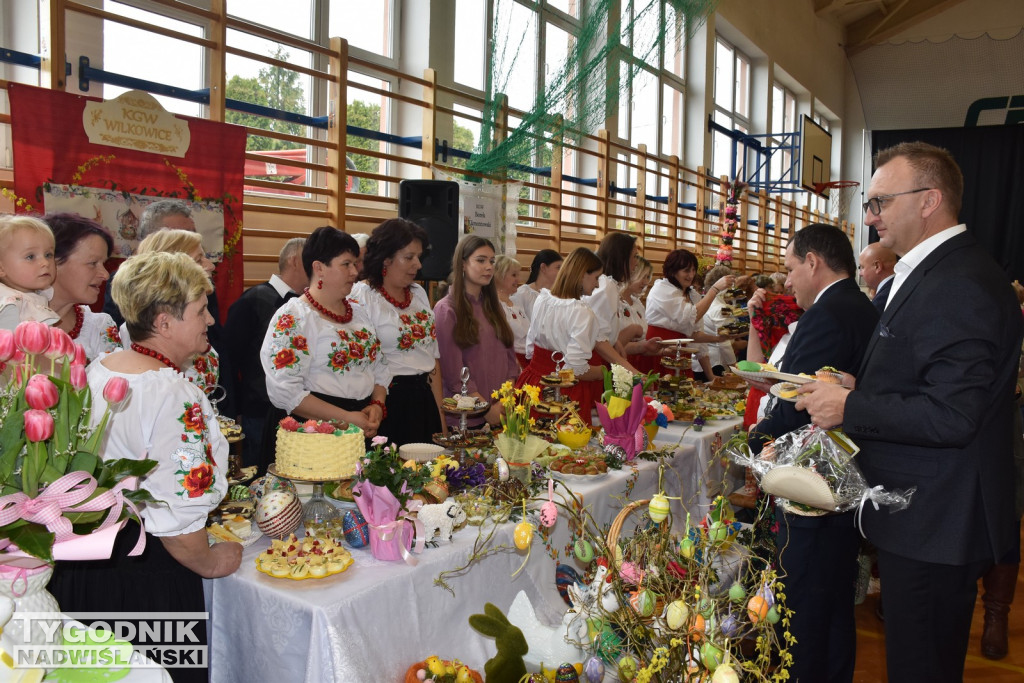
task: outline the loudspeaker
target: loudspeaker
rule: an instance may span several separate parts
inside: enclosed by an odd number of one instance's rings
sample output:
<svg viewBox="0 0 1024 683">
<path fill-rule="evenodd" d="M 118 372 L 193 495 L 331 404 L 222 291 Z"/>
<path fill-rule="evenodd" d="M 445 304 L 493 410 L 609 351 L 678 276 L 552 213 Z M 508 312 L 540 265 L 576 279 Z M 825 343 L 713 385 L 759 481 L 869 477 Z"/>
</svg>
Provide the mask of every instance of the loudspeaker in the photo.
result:
<svg viewBox="0 0 1024 683">
<path fill-rule="evenodd" d="M 441 281 L 447 278 L 451 269 L 451 262 L 459 237 L 458 223 L 459 217 L 459 184 L 452 181 L 422 180 L 402 180 L 399 185 L 399 217 L 416 223 L 427 232 L 430 243 L 430 253 L 423 259 L 418 279 L 428 281 Z"/>
</svg>

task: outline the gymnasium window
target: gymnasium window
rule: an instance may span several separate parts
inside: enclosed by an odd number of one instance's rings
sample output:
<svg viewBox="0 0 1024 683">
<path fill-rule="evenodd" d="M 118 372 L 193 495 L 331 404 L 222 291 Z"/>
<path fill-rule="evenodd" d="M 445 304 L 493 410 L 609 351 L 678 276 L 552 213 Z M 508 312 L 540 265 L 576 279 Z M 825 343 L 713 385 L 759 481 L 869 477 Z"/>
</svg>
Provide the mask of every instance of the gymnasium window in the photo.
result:
<svg viewBox="0 0 1024 683">
<path fill-rule="evenodd" d="M 747 133 L 751 132 L 750 114 L 751 60 L 719 36 L 716 41 L 714 96 L 714 121 L 726 128 Z M 743 146 L 738 146 L 736 159 L 732 159 L 732 139 L 717 131 L 712 134 L 713 149 L 712 162 L 713 175 L 733 177 L 748 169 L 747 160 L 743 158 Z"/>
<path fill-rule="evenodd" d="M 768 141 L 771 147 L 784 147 L 774 152 L 771 158 L 771 178 L 774 190 L 780 185 L 792 187 L 799 183 L 799 169 L 793 166 L 798 158 L 793 150 L 786 148 L 796 144 L 797 138 L 790 136 L 784 136 L 780 134 L 798 132 L 799 124 L 796 118 L 796 97 L 793 92 L 781 84 L 775 83 L 773 87 L 771 132 L 774 136 Z M 776 191 L 770 193 L 777 196 L 782 194 Z"/>
</svg>

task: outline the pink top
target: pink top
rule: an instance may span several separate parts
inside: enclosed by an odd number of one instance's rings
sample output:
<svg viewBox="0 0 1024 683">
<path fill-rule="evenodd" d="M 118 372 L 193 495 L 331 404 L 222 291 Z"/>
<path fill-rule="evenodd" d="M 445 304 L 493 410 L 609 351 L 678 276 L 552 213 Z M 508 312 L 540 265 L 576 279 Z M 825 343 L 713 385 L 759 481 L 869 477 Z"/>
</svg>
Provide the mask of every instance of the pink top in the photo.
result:
<svg viewBox="0 0 1024 683">
<path fill-rule="evenodd" d="M 465 349 L 459 347 L 455 342 L 453 336 L 456 318 L 452 294 L 449 293 L 435 305 L 433 310 L 439 348 L 443 382 L 443 398 L 461 392 L 462 382 L 460 376 L 462 367 L 469 367 L 470 376 L 467 386 L 467 393 L 478 392 L 487 402 L 492 402 L 491 393 L 496 390 L 506 381 L 515 381 L 520 373 L 513 349 L 505 346 L 497 337 L 493 327 L 484 315 L 481 301 L 472 297 L 468 297 L 478 324 L 479 340 L 477 344 Z M 457 424 L 459 420 L 449 417 L 452 424 Z"/>
</svg>

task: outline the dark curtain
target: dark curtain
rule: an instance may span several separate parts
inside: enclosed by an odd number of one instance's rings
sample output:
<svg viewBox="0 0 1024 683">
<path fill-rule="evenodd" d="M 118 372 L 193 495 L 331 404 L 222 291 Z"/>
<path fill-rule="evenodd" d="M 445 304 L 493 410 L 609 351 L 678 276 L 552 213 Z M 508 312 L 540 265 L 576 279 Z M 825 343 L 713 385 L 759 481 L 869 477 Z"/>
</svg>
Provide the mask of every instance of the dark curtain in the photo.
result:
<svg viewBox="0 0 1024 683">
<path fill-rule="evenodd" d="M 921 141 L 947 149 L 957 161 L 964 175 L 964 195 L 960 219 L 1000 264 L 1010 279 L 1024 280 L 1024 125 L 1007 125 L 960 128 L 872 131 L 872 154 L 901 142 Z M 878 239 L 871 229 L 871 242 Z"/>
</svg>

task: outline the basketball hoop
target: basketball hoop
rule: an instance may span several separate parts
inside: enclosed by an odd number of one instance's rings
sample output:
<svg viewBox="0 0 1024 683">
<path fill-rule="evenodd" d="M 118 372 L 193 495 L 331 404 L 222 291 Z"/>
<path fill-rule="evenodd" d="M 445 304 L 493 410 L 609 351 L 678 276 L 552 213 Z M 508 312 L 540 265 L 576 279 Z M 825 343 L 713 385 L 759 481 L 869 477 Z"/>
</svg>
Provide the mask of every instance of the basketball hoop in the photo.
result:
<svg viewBox="0 0 1024 683">
<path fill-rule="evenodd" d="M 841 219 L 847 214 L 853 198 L 859 185 L 858 181 L 840 180 L 826 183 L 817 183 L 814 185 L 816 194 L 821 195 L 828 191 L 830 200 L 829 207 L 829 212 L 831 216 Z"/>
</svg>

